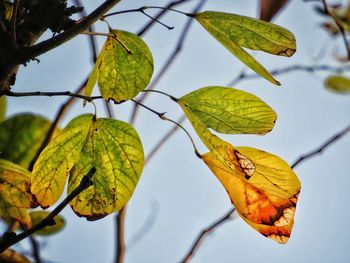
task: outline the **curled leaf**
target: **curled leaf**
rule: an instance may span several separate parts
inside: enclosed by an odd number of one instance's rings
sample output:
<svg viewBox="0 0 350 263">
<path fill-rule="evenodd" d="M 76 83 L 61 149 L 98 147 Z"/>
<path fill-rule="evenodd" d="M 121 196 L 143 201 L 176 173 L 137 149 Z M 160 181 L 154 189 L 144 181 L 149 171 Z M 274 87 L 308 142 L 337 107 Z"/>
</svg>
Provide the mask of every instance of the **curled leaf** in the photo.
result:
<svg viewBox="0 0 350 263">
<path fill-rule="evenodd" d="M 207 153 L 201 157 L 222 184 L 226 190 L 232 202 L 240 216 L 251 226 L 263 235 L 281 244 L 287 243 L 290 237 L 294 222 L 294 216 L 301 186 L 298 178 L 288 164 L 277 156 L 268 153 L 254 148 L 246 147 L 237 147 L 232 154 L 235 155 L 240 164 L 240 169 L 231 169 L 226 166 L 211 153 Z M 245 178 L 239 175 L 241 173 L 245 174 Z M 250 165 L 246 166 L 248 160 Z"/>
<path fill-rule="evenodd" d="M 294 35 L 291 32 L 284 28 L 274 24 L 249 17 L 226 13 L 209 11 L 195 14 L 194 17 L 206 30 L 222 44 L 234 55 L 250 68 L 263 77 L 276 85 L 281 85 L 278 81 L 274 79 L 270 73 L 258 62 L 241 47 L 243 47 L 254 50 L 260 50 L 271 54 L 285 56 L 292 56 L 296 50 L 296 43 Z"/>
</svg>

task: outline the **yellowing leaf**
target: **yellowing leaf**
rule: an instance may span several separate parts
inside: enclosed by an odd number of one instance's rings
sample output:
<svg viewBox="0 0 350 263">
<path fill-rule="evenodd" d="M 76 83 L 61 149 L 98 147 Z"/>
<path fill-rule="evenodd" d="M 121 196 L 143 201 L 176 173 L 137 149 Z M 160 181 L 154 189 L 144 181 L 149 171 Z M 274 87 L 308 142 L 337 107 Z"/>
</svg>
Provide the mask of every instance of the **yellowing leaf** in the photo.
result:
<svg viewBox="0 0 350 263">
<path fill-rule="evenodd" d="M 27 208 L 31 208 L 37 206 L 30 191 L 30 184 L 31 174 L 30 172 L 15 164 L 5 160 L 0 159 L 0 215 L 4 220 L 9 222 L 12 218 L 18 221 L 22 224 L 27 227 L 31 227 L 31 220 L 28 213 Z"/>
<path fill-rule="evenodd" d="M 93 115 L 87 114 L 78 117 L 72 120 L 47 146 L 40 155 L 34 166 L 33 171 L 31 190 L 40 205 L 44 208 L 51 206 L 58 200 L 62 193 L 68 174 L 79 158 L 81 151 L 93 122 Z"/>
<path fill-rule="evenodd" d="M 36 235 L 46 236 L 58 233 L 59 232 L 65 227 L 65 221 L 61 215 L 58 215 L 54 217 L 55 224 L 53 225 L 47 226 L 44 228 L 40 230 L 35 232 Z M 34 211 L 30 213 L 31 221 L 32 219 L 32 224 L 35 225 L 45 219 L 49 214 L 49 212 L 45 211 Z"/>
<path fill-rule="evenodd" d="M 5 119 L 6 107 L 6 98 L 7 97 L 4 96 L 0 97 L 0 122 L 1 122 Z"/>
<path fill-rule="evenodd" d="M 68 193 L 72 192 L 79 184 L 84 176 L 92 167 L 96 167 L 96 173 L 93 179 L 93 185 L 78 195 L 71 203 L 72 208 L 78 215 L 86 217 L 91 220 L 103 217 L 122 208 L 130 198 L 137 184 L 142 171 L 144 159 L 142 145 L 136 131 L 128 124 L 121 121 L 110 119 L 97 119 L 92 115 L 82 115 L 71 121 L 49 144 L 40 155 L 34 167 L 31 189 L 41 207 L 47 207 L 55 203 L 62 193 L 69 172 Z"/>
<path fill-rule="evenodd" d="M 272 77 L 270 73 L 258 62 L 241 47 L 243 47 L 254 50 L 260 50 L 272 54 L 284 56 L 291 56 L 295 53 L 296 47 L 295 37 L 291 32 L 284 28 L 271 23 L 248 17 L 220 12 L 207 11 L 205 12 L 195 14 L 194 17 L 206 30 L 222 44 L 234 55 L 250 68 L 260 75 L 274 84 L 279 85 L 281 84 Z"/>
<path fill-rule="evenodd" d="M 40 116 L 28 114 L 21 114 L 10 118 L 0 124 L 0 158 L 8 160 L 20 165 L 26 169 L 41 145 L 50 126 L 50 122 L 44 118 Z"/>
<path fill-rule="evenodd" d="M 112 36 L 108 37 L 104 46 L 99 56 L 85 88 L 85 95 L 90 96 L 94 85 L 97 79 L 101 94 L 106 99 L 112 99 L 118 103 L 134 98 L 140 91 L 146 88 L 150 81 L 153 71 L 153 57 L 148 47 L 141 38 L 129 32 L 118 30 L 111 31 Z"/>
<path fill-rule="evenodd" d="M 137 184 L 143 168 L 144 156 L 141 142 L 135 130 L 128 124 L 120 121 L 109 119 L 97 119 L 90 130 L 88 138 L 82 150 L 80 159 L 74 167 L 70 176 L 68 186 L 68 193 L 72 192 L 78 185 L 84 176 L 93 166 L 96 167 L 96 173 L 93 179 L 93 185 L 77 196 L 71 203 L 72 208 L 78 215 L 86 217 L 90 220 L 96 220 L 121 209 L 130 199 Z"/>
<path fill-rule="evenodd" d="M 350 93 L 350 79 L 346 77 L 338 75 L 334 75 L 329 77 L 325 80 L 325 85 L 329 90 L 337 93 L 341 93 L 345 94 L 346 93 Z"/>
<path fill-rule="evenodd" d="M 215 86 L 198 89 L 184 96 L 179 99 L 181 107 L 185 108 L 198 118 L 207 127 L 221 133 L 238 134 L 264 134 L 270 131 L 273 127 L 277 117 L 275 112 L 264 102 L 254 95 L 249 93 L 232 88 Z"/>
<path fill-rule="evenodd" d="M 246 222 L 263 235 L 274 240 L 279 243 L 286 243 L 289 239 L 294 222 L 294 216 L 297 202 L 301 186 L 298 178 L 288 164 L 277 156 L 268 153 L 260 150 L 248 147 L 236 147 L 233 153 L 239 161 L 241 170 L 235 169 L 230 169 L 217 159 L 212 153 L 208 153 L 202 156 L 203 161 L 205 162 L 222 184 L 228 193 L 231 200 L 237 211 Z M 254 164 L 254 170 L 249 166 L 245 166 L 247 159 Z M 243 179 L 239 173 L 250 174 Z"/>
<path fill-rule="evenodd" d="M 26 256 L 20 254 L 20 253 L 15 251 L 11 249 L 6 249 L 5 251 L 0 254 L 0 262 L 7 263 L 31 263 L 31 261 L 25 257 Z"/>
</svg>

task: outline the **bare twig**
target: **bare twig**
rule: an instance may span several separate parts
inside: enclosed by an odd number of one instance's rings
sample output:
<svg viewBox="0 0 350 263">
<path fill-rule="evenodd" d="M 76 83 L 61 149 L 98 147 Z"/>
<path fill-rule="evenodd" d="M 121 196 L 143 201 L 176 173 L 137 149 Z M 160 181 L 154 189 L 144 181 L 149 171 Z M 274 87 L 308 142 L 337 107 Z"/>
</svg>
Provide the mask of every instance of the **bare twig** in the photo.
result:
<svg viewBox="0 0 350 263">
<path fill-rule="evenodd" d="M 344 136 L 348 133 L 350 133 L 350 126 L 347 127 L 331 137 L 320 146 L 314 150 L 310 152 L 300 156 L 291 166 L 293 168 L 294 168 L 302 162 L 307 160 L 315 156 L 316 155 L 320 154 L 327 148 L 333 144 Z"/>
<path fill-rule="evenodd" d="M 350 59 L 350 47 L 349 42 L 346 36 L 346 31 L 341 21 L 330 11 L 328 6 L 326 0 L 321 0 L 324 8 L 325 13 L 331 17 L 338 28 L 340 32 L 344 42 L 347 54 L 347 57 L 349 61 Z"/>
<path fill-rule="evenodd" d="M 319 65 L 294 65 L 283 68 L 270 70 L 269 72 L 273 75 L 279 75 L 289 73 L 295 71 L 303 71 L 311 73 L 321 71 L 323 71 L 335 73 L 340 73 L 345 72 L 350 70 L 350 66 L 349 65 L 345 66 L 339 66 Z M 260 78 L 260 75 L 254 73 L 250 74 L 245 72 L 246 71 L 241 71 L 239 75 L 231 81 L 229 82 L 228 86 L 232 86 L 236 85 L 239 81 L 243 80 L 250 79 Z"/>
<path fill-rule="evenodd" d="M 115 262 L 118 263 L 122 263 L 124 262 L 125 250 L 126 250 L 125 243 L 124 230 L 125 232 L 125 224 L 126 206 L 124 206 L 119 212 L 116 217 L 116 224 L 117 228 L 116 239 L 117 248 L 116 253 L 116 257 Z"/>
<path fill-rule="evenodd" d="M 1 237 L 0 242 L 0 254 L 8 248 L 17 243 L 28 237 L 38 231 L 48 226 L 55 224 L 54 217 L 58 215 L 69 203 L 71 201 L 78 195 L 83 191 L 92 185 L 92 179 L 96 171 L 94 166 L 83 178 L 78 187 L 73 190 L 50 214 L 41 221 L 32 227 L 28 229 L 17 235 L 15 232 L 7 232 Z"/>
<path fill-rule="evenodd" d="M 225 215 L 216 220 L 210 225 L 202 230 L 196 239 L 191 248 L 181 262 L 184 263 L 189 262 L 199 248 L 202 243 L 206 237 L 216 230 L 218 227 L 232 219 L 232 217 L 235 211 L 235 208 L 231 208 Z"/>
<path fill-rule="evenodd" d="M 153 90 L 170 67 L 180 53 L 183 47 L 183 45 L 192 23 L 193 23 L 193 19 L 189 17 L 189 19 L 184 27 L 176 45 L 174 49 L 168 58 L 165 63 L 148 87 L 148 90 Z M 135 104 L 131 114 L 131 123 L 132 121 L 133 123 L 136 118 L 138 111 L 139 107 Z M 192 10 L 192 14 L 198 12 L 205 3 L 208 0 L 201 0 L 197 6 Z M 142 103 L 146 98 L 147 97 L 147 93 L 143 93 L 138 101 L 138 102 Z M 169 9 L 169 7 L 167 7 L 163 10 Z"/>
<path fill-rule="evenodd" d="M 40 254 L 40 245 L 39 243 L 34 236 L 29 236 L 29 239 L 32 246 L 33 256 L 35 260 L 35 263 L 42 263 L 41 257 Z"/>
</svg>

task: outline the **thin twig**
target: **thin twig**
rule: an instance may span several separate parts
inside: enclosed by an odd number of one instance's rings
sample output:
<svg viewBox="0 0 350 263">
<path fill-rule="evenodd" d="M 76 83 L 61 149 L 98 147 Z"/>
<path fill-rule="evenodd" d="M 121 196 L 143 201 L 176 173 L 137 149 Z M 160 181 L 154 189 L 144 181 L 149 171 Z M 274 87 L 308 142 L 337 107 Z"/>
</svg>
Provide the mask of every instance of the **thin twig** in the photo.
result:
<svg viewBox="0 0 350 263">
<path fill-rule="evenodd" d="M 69 91 L 55 92 L 45 92 L 41 91 L 29 92 L 13 92 L 9 90 L 2 90 L 4 91 L 0 91 L 0 96 L 4 95 L 6 96 L 15 97 L 19 97 L 38 96 L 45 96 L 49 97 L 60 96 L 66 96 L 73 97 L 86 100 L 90 102 L 97 99 L 103 99 L 103 97 L 101 96 L 85 96 L 77 93 L 73 93 Z"/>
<path fill-rule="evenodd" d="M 349 61 L 350 59 L 350 47 L 349 42 L 346 36 L 346 31 L 341 21 L 330 11 L 327 3 L 326 0 L 321 0 L 324 8 L 325 13 L 331 17 L 338 28 L 340 32 L 344 42 L 347 53 L 347 57 Z"/>
<path fill-rule="evenodd" d="M 40 245 L 39 243 L 34 236 L 29 236 L 29 239 L 32 246 L 33 256 L 35 260 L 35 263 L 42 263 L 41 257 L 40 254 Z"/>
<path fill-rule="evenodd" d="M 93 63 L 95 63 L 97 59 L 97 46 L 95 37 L 92 34 L 89 38 L 90 45 L 90 49 L 92 53 L 92 59 Z M 83 19 L 87 16 L 87 12 L 86 14 L 85 9 L 83 9 L 81 13 L 81 18 Z M 74 0 L 76 6 L 83 6 L 83 5 L 80 0 Z M 94 32 L 95 31 L 93 25 L 91 25 L 88 27 L 88 31 L 90 32 Z"/>
<path fill-rule="evenodd" d="M 189 262 L 192 258 L 206 237 L 216 230 L 219 227 L 230 220 L 235 211 L 235 208 L 231 208 L 225 215 L 216 220 L 210 225 L 202 230 L 196 239 L 191 248 L 181 262 L 184 263 Z"/>
<path fill-rule="evenodd" d="M 302 162 L 307 160 L 315 156 L 316 155 L 320 154 L 327 148 L 340 139 L 348 133 L 350 133 L 350 126 L 347 127 L 334 135 L 326 141 L 320 146 L 314 150 L 310 152 L 300 156 L 291 166 L 293 168 L 294 168 Z"/>
<path fill-rule="evenodd" d="M 7 232 L 1 237 L 0 242 L 0 254 L 8 248 L 17 243 L 28 237 L 38 231 L 48 226 L 56 224 L 55 223 L 54 217 L 58 215 L 73 199 L 83 191 L 92 185 L 92 179 L 96 171 L 94 166 L 83 178 L 77 188 L 76 188 L 46 217 L 41 221 L 32 227 L 28 229 L 17 235 L 15 232 Z"/>
<path fill-rule="evenodd" d="M 344 66 L 340 66 L 318 65 L 293 65 L 283 68 L 270 70 L 269 72 L 273 75 L 279 75 L 289 73 L 295 71 L 303 71 L 311 73 L 321 71 L 325 71 L 339 74 L 340 73 L 345 72 L 350 70 L 350 65 Z M 261 76 L 255 73 L 251 74 L 245 73 L 245 71 L 241 71 L 239 75 L 229 82 L 228 86 L 232 86 L 236 85 L 239 81 L 243 80 L 259 78 Z"/>
<path fill-rule="evenodd" d="M 183 47 L 183 44 L 188 34 L 190 28 L 193 22 L 193 18 L 190 18 L 185 25 L 174 49 L 158 73 L 152 81 L 148 87 L 148 90 L 153 90 L 165 74 L 180 53 Z M 131 116 L 131 121 L 132 123 L 136 119 L 139 107 L 135 105 L 132 111 Z M 200 10 L 207 0 L 203 0 L 199 2 L 199 3 L 192 11 L 192 13 L 196 13 Z M 141 103 L 146 99 L 148 93 L 143 93 L 138 101 Z M 171 7 L 165 7 L 164 11 L 165 10 L 169 9 Z"/>
<path fill-rule="evenodd" d="M 116 253 L 116 257 L 115 262 L 118 263 L 122 263 L 124 262 L 125 250 L 126 250 L 125 243 L 125 233 L 124 235 L 125 228 L 125 224 L 126 206 L 124 206 L 118 213 L 116 217 L 116 224 L 117 228 L 116 239 L 117 248 Z"/>
<path fill-rule="evenodd" d="M 152 149 L 149 153 L 145 159 L 145 165 L 149 163 L 149 162 L 154 156 L 161 148 L 173 135 L 178 129 L 180 127 L 176 126 L 173 126 L 158 142 Z M 186 116 L 183 114 L 177 121 L 177 123 L 181 124 L 186 120 Z"/>
</svg>

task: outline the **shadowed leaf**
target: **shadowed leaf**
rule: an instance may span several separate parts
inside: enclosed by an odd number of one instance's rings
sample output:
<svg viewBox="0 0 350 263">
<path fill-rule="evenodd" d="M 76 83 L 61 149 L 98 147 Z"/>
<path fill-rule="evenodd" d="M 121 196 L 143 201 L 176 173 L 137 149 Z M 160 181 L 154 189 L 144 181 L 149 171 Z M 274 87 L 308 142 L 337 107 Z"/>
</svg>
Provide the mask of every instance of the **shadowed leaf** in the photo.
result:
<svg viewBox="0 0 350 263">
<path fill-rule="evenodd" d="M 350 93 L 350 79 L 346 77 L 339 75 L 334 75 L 327 78 L 326 77 L 325 84 L 326 88 L 331 91 L 337 93 L 341 93 L 343 94 Z"/>
<path fill-rule="evenodd" d="M 30 186 L 31 174 L 30 172 L 15 164 L 5 160 L 0 159 L 0 215 L 5 221 L 10 222 L 14 219 L 18 221 L 22 224 L 27 227 L 31 227 L 31 220 L 27 208 L 32 208 L 36 206 L 36 204 L 30 191 Z"/>
<path fill-rule="evenodd" d="M 284 28 L 271 23 L 248 17 L 220 12 L 206 11 L 206 12 L 195 14 L 194 18 L 211 34 L 233 54 L 245 64 L 257 73 L 274 84 L 279 85 L 281 84 L 272 77 L 270 73 L 258 62 L 241 47 L 243 47 L 254 50 L 260 50 L 272 54 L 284 56 L 292 56 L 296 49 L 296 44 L 294 35 L 291 32 Z"/>
<path fill-rule="evenodd" d="M 207 127 L 221 133 L 232 134 L 264 134 L 272 130 L 277 117 L 275 112 L 264 102 L 254 95 L 249 93 L 232 88 L 215 86 L 211 87 L 205 87 L 192 92 L 180 98 L 179 100 L 182 107 L 186 107 L 188 111 L 190 111 Z"/>
<path fill-rule="evenodd" d="M 40 230 L 35 232 L 36 235 L 47 236 L 55 234 L 61 231 L 65 226 L 65 222 L 64 218 L 60 215 L 58 215 L 54 217 L 55 224 L 50 226 L 46 226 L 46 227 Z M 34 225 L 40 222 L 46 218 L 49 214 L 49 212 L 47 211 L 34 211 L 30 213 L 31 221 L 32 219 L 32 224 Z"/>
<path fill-rule="evenodd" d="M 239 169 L 230 169 L 217 159 L 212 153 L 208 153 L 202 156 L 203 160 L 223 185 L 238 213 L 246 222 L 263 235 L 279 243 L 283 244 L 288 242 L 294 222 L 294 216 L 297 202 L 301 186 L 298 178 L 288 164 L 277 156 L 268 153 L 254 148 L 246 147 L 236 147 L 233 153 L 239 162 Z M 254 166 L 246 165 L 247 158 Z M 239 175 L 244 173 L 244 177 Z"/>
<path fill-rule="evenodd" d="M 40 116 L 28 114 L 21 114 L 10 118 L 0 124 L 0 158 L 8 160 L 18 164 L 25 168 L 27 168 L 41 145 L 50 126 L 50 122 L 44 118 Z"/>
<path fill-rule="evenodd" d="M 102 95 L 105 99 L 112 99 L 118 103 L 134 98 L 140 91 L 146 88 L 150 81 L 153 71 L 153 58 L 149 49 L 143 40 L 139 37 L 129 32 L 118 30 L 114 30 L 110 32 L 115 36 L 108 37 L 104 46 L 100 53 L 93 70 L 86 85 L 84 93 L 87 97 L 91 95 L 94 84 L 98 81 L 99 88 Z"/>
<path fill-rule="evenodd" d="M 0 97 L 0 122 L 1 122 L 5 119 L 6 109 L 6 98 L 7 97 L 4 96 Z"/>
<path fill-rule="evenodd" d="M 6 249 L 5 251 L 0 254 L 0 262 L 7 263 L 30 263 L 32 262 L 23 255 L 18 252 L 15 251 L 11 249 Z"/>
</svg>

